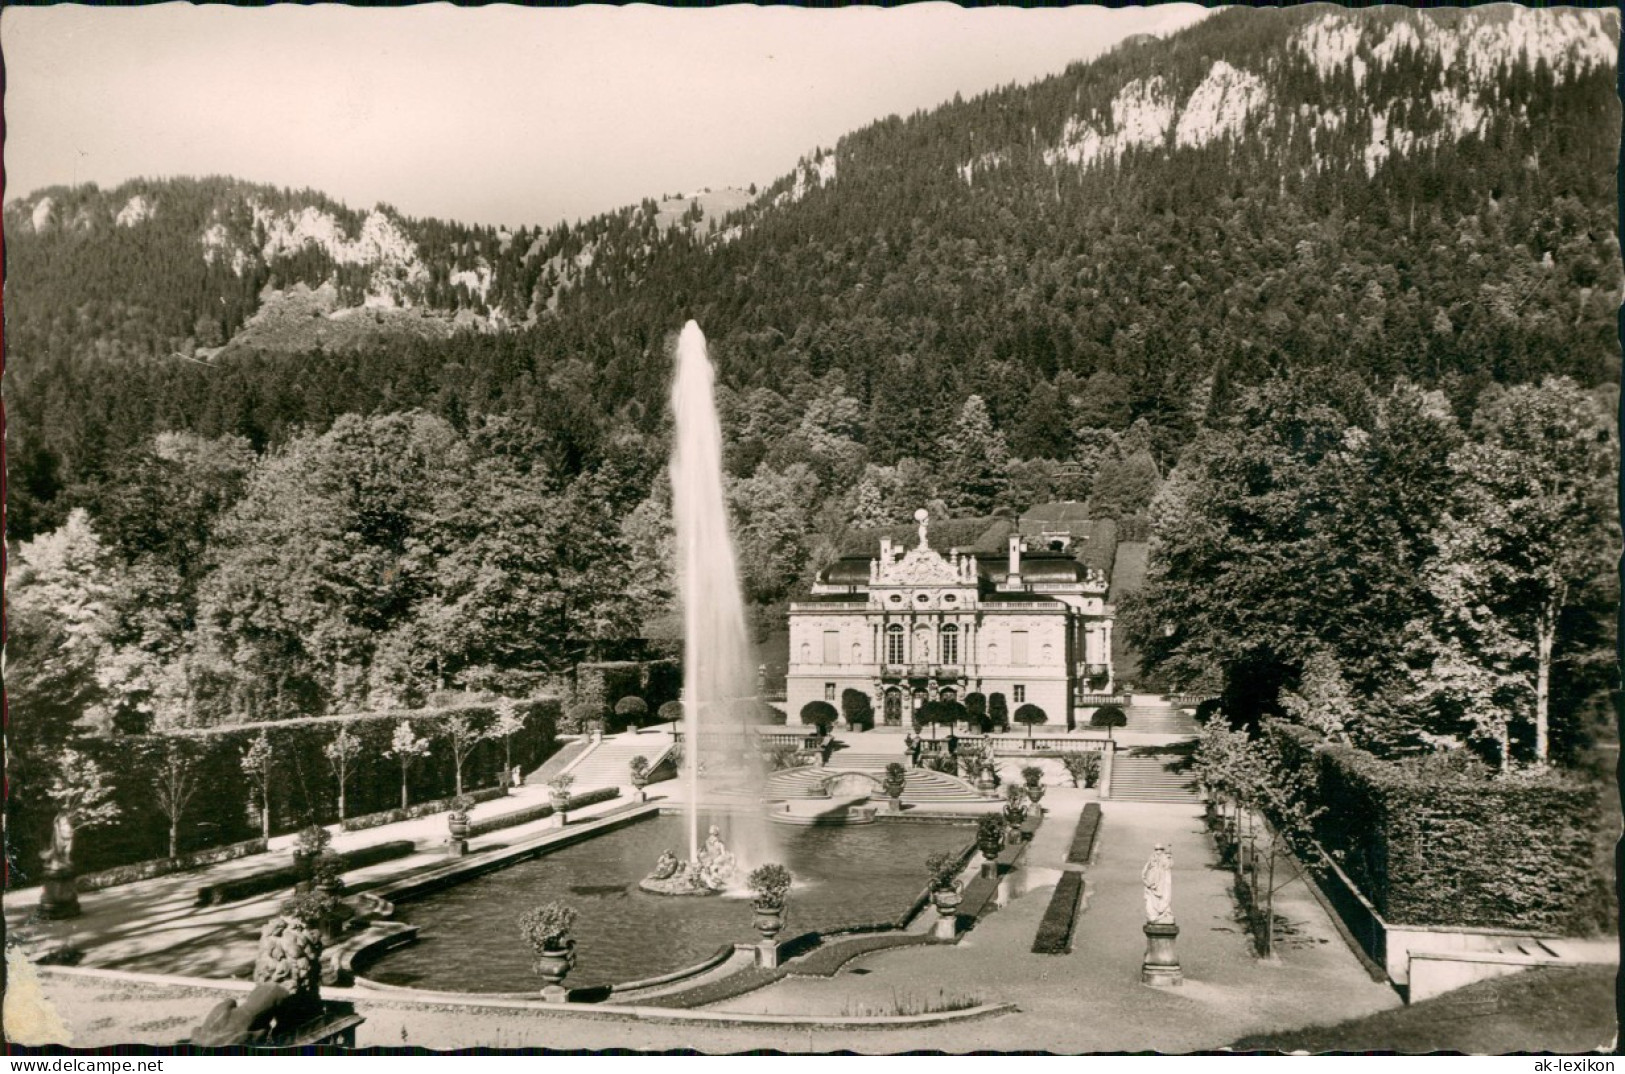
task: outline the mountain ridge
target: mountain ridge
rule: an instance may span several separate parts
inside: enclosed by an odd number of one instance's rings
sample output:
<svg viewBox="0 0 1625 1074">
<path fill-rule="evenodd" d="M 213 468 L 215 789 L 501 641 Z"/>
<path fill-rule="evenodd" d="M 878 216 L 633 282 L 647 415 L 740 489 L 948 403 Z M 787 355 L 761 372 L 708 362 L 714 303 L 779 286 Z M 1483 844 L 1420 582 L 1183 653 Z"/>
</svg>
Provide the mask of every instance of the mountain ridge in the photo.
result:
<svg viewBox="0 0 1625 1074">
<path fill-rule="evenodd" d="M 1162 471 L 1240 388 L 1292 370 L 1353 370 L 1372 381 L 1406 376 L 1443 389 L 1464 415 L 1485 386 L 1564 373 L 1592 386 L 1617 380 L 1620 271 L 1614 182 L 1620 105 L 1614 87 L 1615 11 L 1432 8 L 1225 10 L 1165 38 L 1131 42 L 1052 77 L 872 123 L 812 152 L 761 191 L 651 199 L 573 224 L 508 230 L 349 208 L 325 196 L 207 178 L 165 188 L 125 184 L 108 192 L 53 188 L 7 204 L 9 389 L 15 453 L 45 500 L 104 475 L 116 456 L 162 428 L 242 433 L 260 446 L 344 412 L 419 406 L 460 417 L 493 410 L 545 423 L 566 466 L 593 467 L 624 426 L 660 435 L 670 335 L 690 316 L 708 330 L 730 421 L 731 467 L 748 476 L 817 399 L 876 466 L 932 456 L 938 431 L 976 394 L 1020 459 L 1069 460 L 1084 440 L 1144 421 Z M 303 384 L 318 369 L 334 379 L 318 400 Z M 86 412 L 101 415 L 106 434 L 79 433 Z"/>
</svg>

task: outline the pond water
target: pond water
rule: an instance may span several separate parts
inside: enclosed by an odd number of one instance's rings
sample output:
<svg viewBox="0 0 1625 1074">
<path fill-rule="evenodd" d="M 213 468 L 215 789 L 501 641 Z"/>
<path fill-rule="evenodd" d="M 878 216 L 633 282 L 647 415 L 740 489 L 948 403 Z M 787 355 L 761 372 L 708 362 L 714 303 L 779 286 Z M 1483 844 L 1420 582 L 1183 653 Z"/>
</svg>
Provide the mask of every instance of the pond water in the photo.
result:
<svg viewBox="0 0 1625 1074">
<path fill-rule="evenodd" d="M 575 933 L 579 961 L 566 982 L 570 988 L 628 982 L 676 971 L 704 960 L 725 943 L 758 941 L 748 896 L 664 897 L 641 892 L 636 883 L 651 871 L 662 849 L 681 851 L 687 836 L 683 817 L 663 814 L 398 905 L 395 918 L 420 927 L 418 942 L 387 953 L 361 972 L 382 983 L 448 991 L 523 992 L 540 988 L 517 922 L 528 909 L 554 899 L 579 909 Z M 783 939 L 815 929 L 825 930 L 889 920 L 905 912 L 927 883 L 926 857 L 936 852 L 967 848 L 976 833 L 970 824 L 881 823 L 843 828 L 787 828 L 781 831 L 782 859 L 796 878 Z"/>
</svg>

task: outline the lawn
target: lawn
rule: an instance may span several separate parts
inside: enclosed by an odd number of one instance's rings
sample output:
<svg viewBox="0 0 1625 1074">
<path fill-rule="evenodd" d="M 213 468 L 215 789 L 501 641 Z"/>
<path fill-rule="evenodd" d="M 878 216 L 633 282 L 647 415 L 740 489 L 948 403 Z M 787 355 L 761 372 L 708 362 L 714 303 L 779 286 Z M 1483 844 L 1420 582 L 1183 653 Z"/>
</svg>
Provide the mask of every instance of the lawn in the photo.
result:
<svg viewBox="0 0 1625 1074">
<path fill-rule="evenodd" d="M 1616 966 L 1587 966 L 1570 968 L 1542 968 L 1480 983 L 1412 1005 L 1334 1025 L 1242 1038 L 1231 1047 L 1236 1051 L 1323 1052 L 1365 1053 L 1372 1052 L 1424 1053 L 1437 1051 L 1476 1054 L 1531 1052 L 1579 1053 L 1612 1047 L 1616 1034 L 1615 987 Z"/>
</svg>

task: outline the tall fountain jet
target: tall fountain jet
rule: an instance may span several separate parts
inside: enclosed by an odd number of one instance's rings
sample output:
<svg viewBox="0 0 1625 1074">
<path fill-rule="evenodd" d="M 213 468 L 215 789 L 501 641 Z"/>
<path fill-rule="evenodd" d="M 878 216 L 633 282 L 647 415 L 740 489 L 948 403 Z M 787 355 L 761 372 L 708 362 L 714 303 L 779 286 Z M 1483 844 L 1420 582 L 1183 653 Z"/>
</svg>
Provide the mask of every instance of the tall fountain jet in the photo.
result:
<svg viewBox="0 0 1625 1074">
<path fill-rule="evenodd" d="M 733 703 L 752 694 L 753 682 L 743 608 L 723 488 L 721 431 L 713 393 L 714 374 L 704 335 L 695 321 L 689 321 L 681 332 L 676 351 L 677 366 L 672 394 L 675 429 L 671 473 L 680 593 L 684 615 L 684 676 L 683 711 L 688 808 L 689 862 L 701 859 L 699 824 L 702 724 L 730 724 Z"/>
</svg>

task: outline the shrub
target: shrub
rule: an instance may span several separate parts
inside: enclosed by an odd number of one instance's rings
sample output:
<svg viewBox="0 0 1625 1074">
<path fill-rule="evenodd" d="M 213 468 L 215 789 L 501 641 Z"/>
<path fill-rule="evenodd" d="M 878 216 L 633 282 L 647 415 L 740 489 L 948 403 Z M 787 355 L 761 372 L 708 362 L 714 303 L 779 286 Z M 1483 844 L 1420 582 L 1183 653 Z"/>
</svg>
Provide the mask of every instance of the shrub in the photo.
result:
<svg viewBox="0 0 1625 1074">
<path fill-rule="evenodd" d="M 1061 755 L 1061 761 L 1072 780 L 1074 787 L 1094 787 L 1098 784 L 1101 767 L 1101 758 L 1098 753 L 1070 752 Z"/>
<path fill-rule="evenodd" d="M 630 776 L 634 783 L 640 780 L 646 780 L 650 768 L 648 758 L 640 755 L 633 757 L 629 765 Z"/>
<path fill-rule="evenodd" d="M 583 734 L 589 732 L 595 724 L 600 723 L 605 712 L 602 703 L 589 700 L 579 700 L 570 704 L 565 710 L 559 728 L 562 733 L 571 734 Z"/>
<path fill-rule="evenodd" d="M 1554 773 L 1489 776 L 1441 758 L 1398 763 L 1383 761 L 1351 746 L 1324 742 L 1308 730 L 1272 720 L 1265 729 L 1285 765 L 1308 768 L 1311 803 L 1324 808 L 1315 821 L 1315 836 L 1388 921 L 1399 924 L 1522 929 L 1568 933 L 1585 932 L 1599 917 L 1599 900 L 1607 897 L 1596 879 L 1592 836 L 1600 824 L 1598 791 Z"/>
<path fill-rule="evenodd" d="M 558 796 L 568 796 L 571 788 L 576 780 L 575 776 L 569 773 L 562 773 L 549 781 L 548 785 L 551 792 Z"/>
<path fill-rule="evenodd" d="M 1003 814 L 1007 823 L 1012 826 L 1018 826 L 1026 820 L 1028 813 L 1026 788 L 1022 785 L 1011 784 L 1006 786 L 1006 802 L 1003 808 Z"/>
<path fill-rule="evenodd" d="M 973 691 L 964 696 L 963 703 L 970 719 L 983 732 L 989 731 L 990 723 L 988 716 L 988 697 L 980 692 Z"/>
<path fill-rule="evenodd" d="M 1018 707 L 1013 715 L 1013 719 L 1018 723 L 1025 724 L 1028 728 L 1029 738 L 1032 734 L 1034 726 L 1047 722 L 1047 715 L 1042 708 L 1034 704 L 1028 703 Z"/>
<path fill-rule="evenodd" d="M 746 879 L 746 884 L 758 904 L 770 908 L 782 908 L 793 883 L 793 878 L 789 870 L 781 864 L 770 863 L 758 867 L 750 872 Z"/>
<path fill-rule="evenodd" d="M 825 701 L 815 700 L 804 705 L 799 713 L 802 724 L 816 727 L 820 735 L 828 734 L 838 718 L 838 714 L 834 706 Z"/>
<path fill-rule="evenodd" d="M 852 688 L 842 690 L 841 699 L 842 715 L 849 727 L 871 729 L 874 722 L 872 702 L 868 694 Z"/>
<path fill-rule="evenodd" d="M 615 706 L 614 711 L 622 727 L 636 727 L 641 725 L 648 716 L 649 710 L 647 703 L 637 696 L 627 696 L 620 699 Z"/>
<path fill-rule="evenodd" d="M 1006 827 L 1000 816 L 990 814 L 982 816 L 978 822 L 976 842 L 978 848 L 988 860 L 994 860 L 1004 845 Z"/>
<path fill-rule="evenodd" d="M 321 854 L 331 846 L 333 836 L 323 827 L 312 823 L 301 830 L 296 837 L 295 851 L 297 855 L 313 858 Z"/>
<path fill-rule="evenodd" d="M 661 722 L 681 722 L 683 718 L 682 702 L 674 700 L 662 704 L 657 711 L 657 716 Z"/>
<path fill-rule="evenodd" d="M 1108 738 L 1112 738 L 1112 729 L 1126 726 L 1127 722 L 1126 714 L 1122 708 L 1114 705 L 1105 705 L 1096 710 L 1091 717 L 1090 725 L 1094 727 L 1105 727 L 1108 731 Z"/>
<path fill-rule="evenodd" d="M 235 901 L 294 886 L 307 878 L 299 867 L 289 864 L 198 888 L 197 904 L 203 906 Z M 340 863 L 339 872 L 349 871 L 408 856 L 416 851 L 412 840 L 394 840 L 334 855 Z"/>
<path fill-rule="evenodd" d="M 1042 782 L 1044 774 L 1043 770 L 1036 766 L 1026 766 L 1021 769 L 1021 773 L 1023 780 L 1027 787 L 1031 788 L 1040 786 Z"/>
<path fill-rule="evenodd" d="M 1038 954 L 1066 954 L 1070 952 L 1079 902 L 1083 888 L 1082 875 L 1074 871 L 1066 871 L 1061 874 L 1040 924 L 1031 951 Z"/>
<path fill-rule="evenodd" d="M 926 859 L 931 891 L 952 890 L 956 887 L 962 859 L 962 853 L 944 851 L 931 855 Z"/>
<path fill-rule="evenodd" d="M 1087 865 L 1091 857 L 1101 821 L 1102 813 L 1099 803 L 1089 802 L 1081 812 L 1067 859 L 1070 864 Z"/>
<path fill-rule="evenodd" d="M 794 746 L 788 745 L 781 745 L 770 748 L 765 755 L 771 770 L 779 771 L 802 766 L 801 750 Z"/>
<path fill-rule="evenodd" d="M 994 728 L 1000 731 L 1008 730 L 1009 724 L 1009 711 L 1007 699 L 1004 693 L 996 691 L 988 695 L 988 717 Z"/>
<path fill-rule="evenodd" d="M 520 920 L 520 935 L 536 954 L 563 950 L 568 946 L 578 913 L 573 907 L 555 901 L 540 905 L 525 913 Z"/>
<path fill-rule="evenodd" d="M 333 918 L 343 904 L 339 898 L 321 889 L 316 889 L 295 895 L 284 901 L 281 908 L 283 913 L 312 927 L 319 928 L 326 922 Z"/>
</svg>

